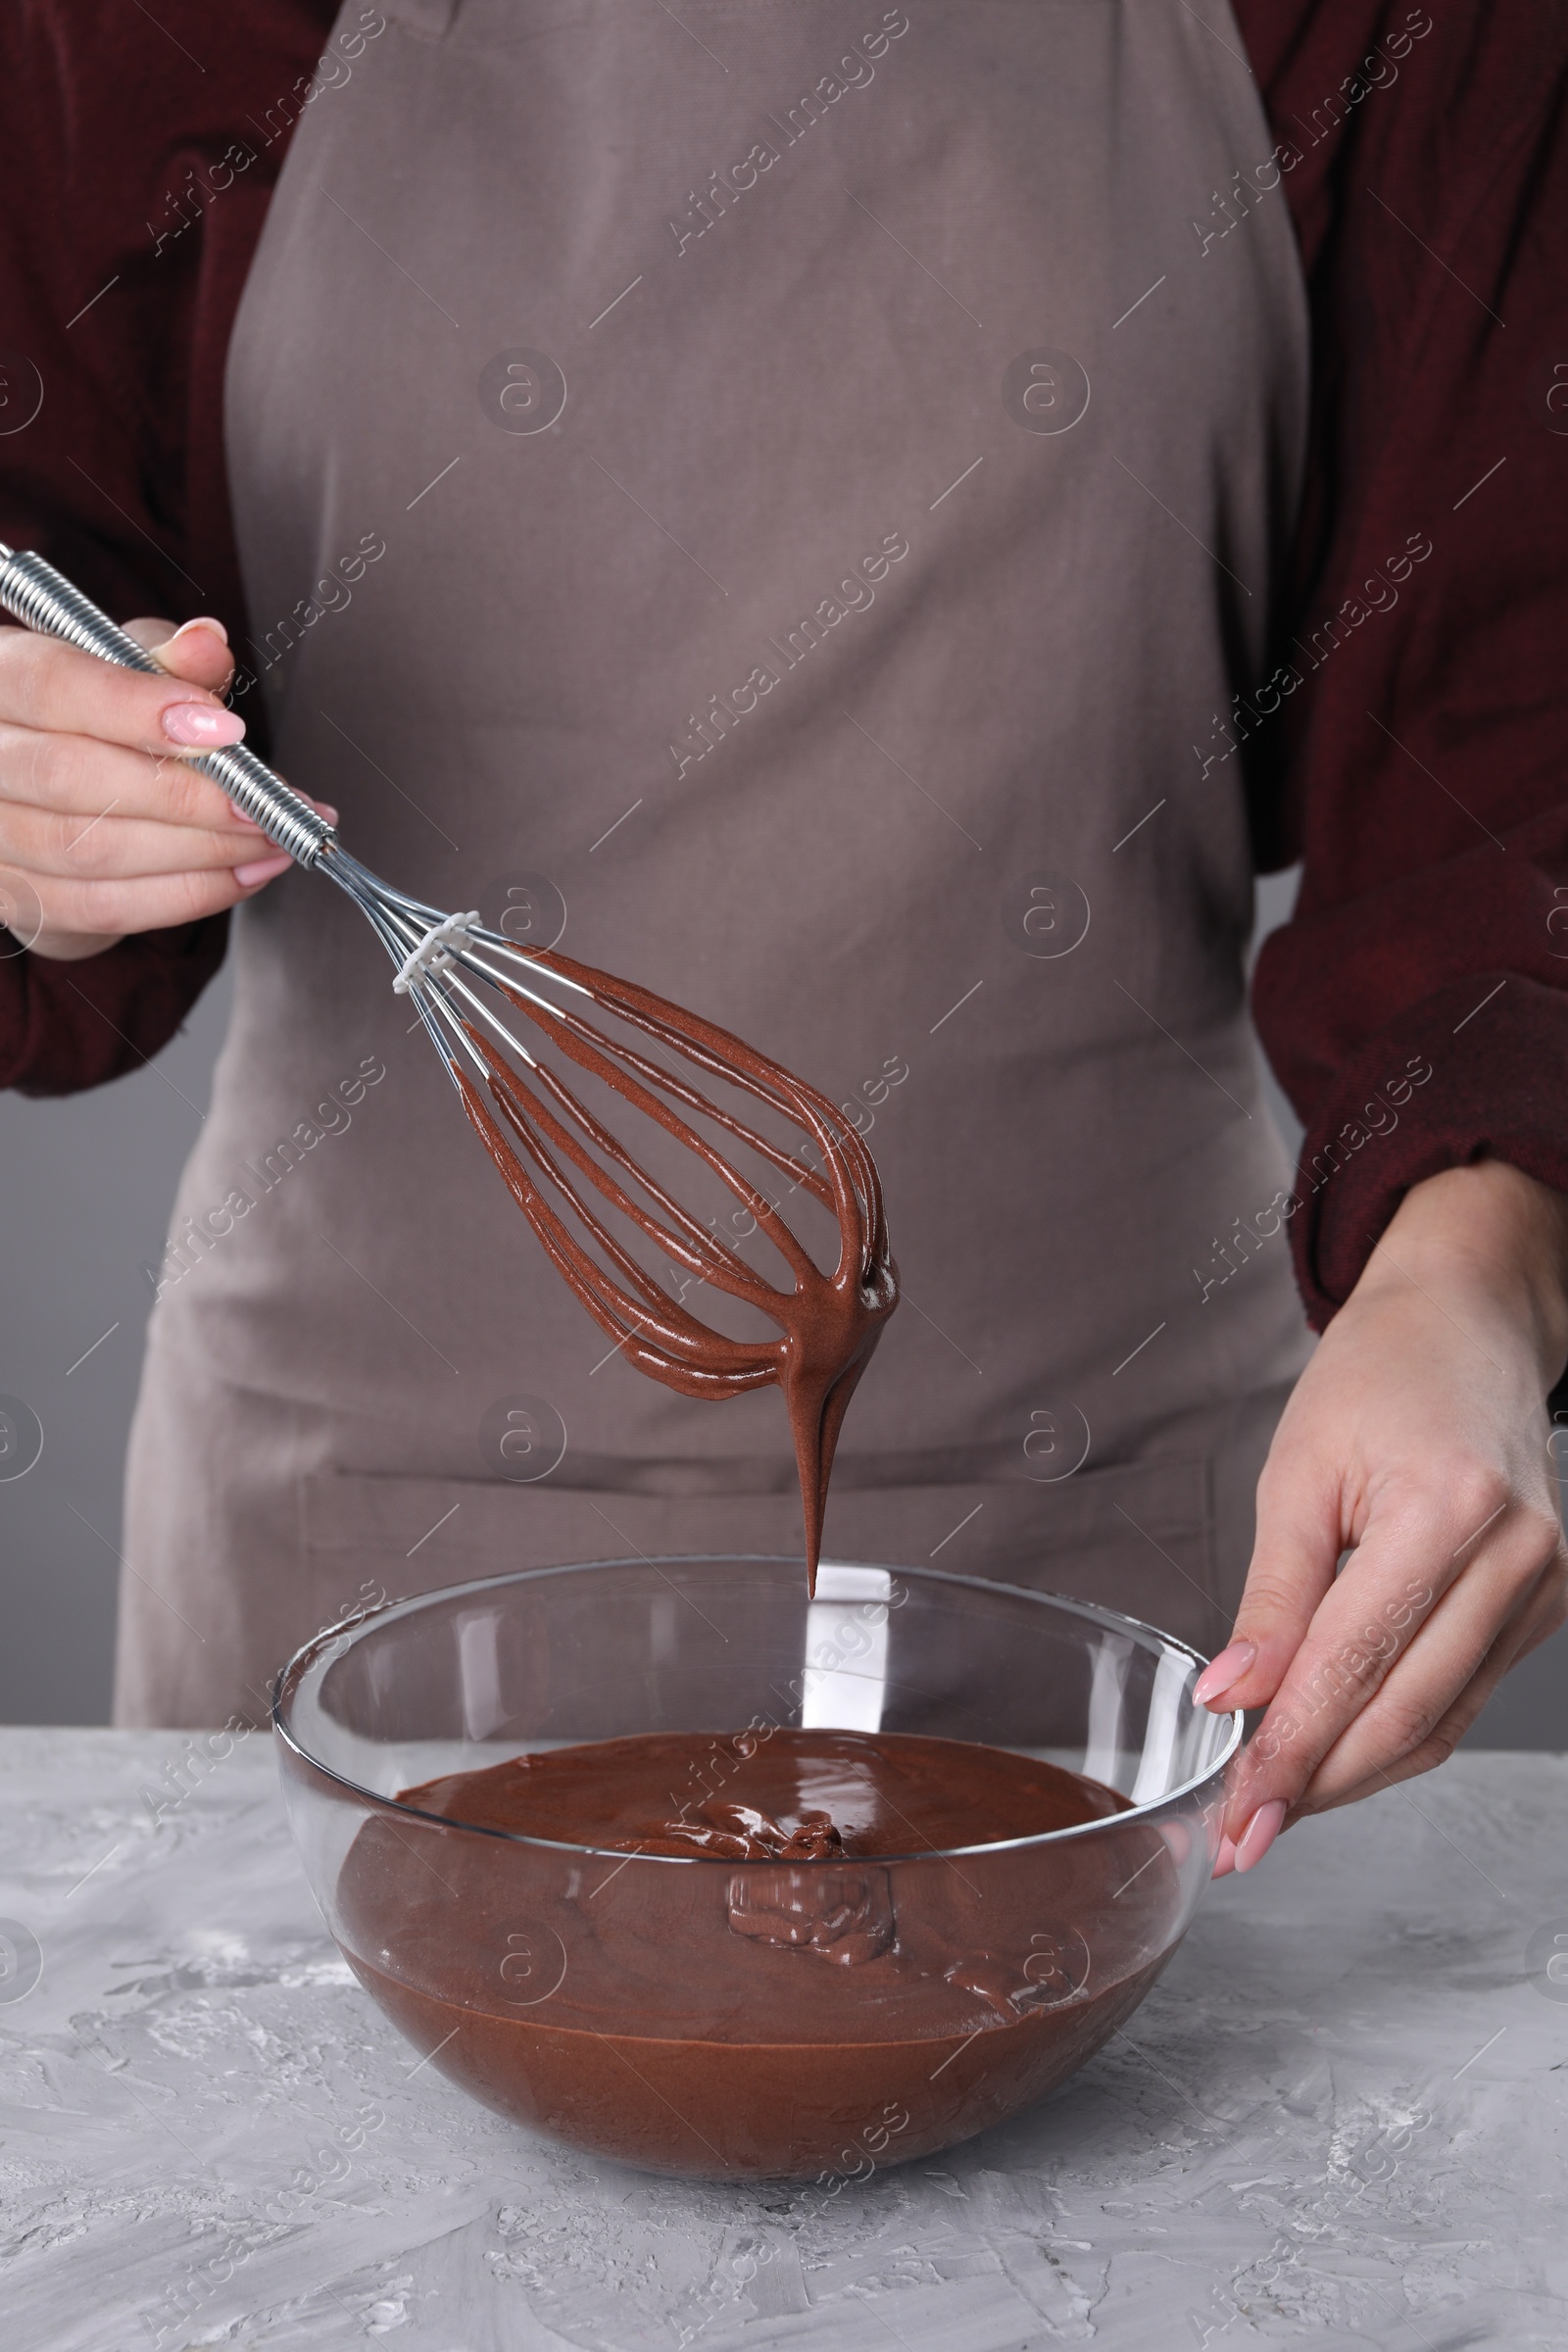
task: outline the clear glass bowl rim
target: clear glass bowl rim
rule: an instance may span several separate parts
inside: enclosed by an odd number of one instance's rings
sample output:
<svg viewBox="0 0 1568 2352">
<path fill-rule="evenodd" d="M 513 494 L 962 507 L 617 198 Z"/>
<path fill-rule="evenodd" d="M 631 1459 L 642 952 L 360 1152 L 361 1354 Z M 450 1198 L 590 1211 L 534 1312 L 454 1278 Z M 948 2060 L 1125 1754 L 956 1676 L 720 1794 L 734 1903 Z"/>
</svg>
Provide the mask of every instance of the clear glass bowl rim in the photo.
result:
<svg viewBox="0 0 1568 2352">
<path fill-rule="evenodd" d="M 443 1602 L 510 1587 L 598 1571 L 716 1565 L 793 1567 L 805 1574 L 804 1556 L 737 1553 L 640 1555 L 504 1572 L 386 1602 L 319 1630 L 292 1655 L 273 1680 L 270 1724 L 282 1743 L 309 1768 L 375 1811 L 437 1826 L 446 1831 L 570 1855 L 685 1868 L 777 1867 L 769 1863 L 742 1864 L 716 1856 L 638 1854 L 543 1838 L 434 1814 L 364 1787 L 309 1752 L 284 1719 L 285 1703 L 322 1646 Z M 1046 1847 L 1121 1830 L 1137 1821 L 1150 1821 L 1222 1775 L 1236 1753 L 1244 1733 L 1244 1713 L 1233 1710 L 1230 1740 L 1209 1765 L 1187 1782 L 1143 1804 L 1086 1823 L 1030 1837 L 909 1853 L 852 1857 L 869 1863 L 932 1861 Z M 1201 1654 L 1156 1627 L 1074 1596 L 944 1571 L 824 1558 L 822 1568 L 873 1569 L 890 1577 L 1006 1595 L 1052 1606 L 1110 1632 L 1140 1634 L 1202 1666 Z M 792 1861 L 791 1869 L 844 1868 L 844 1860 Z"/>
</svg>

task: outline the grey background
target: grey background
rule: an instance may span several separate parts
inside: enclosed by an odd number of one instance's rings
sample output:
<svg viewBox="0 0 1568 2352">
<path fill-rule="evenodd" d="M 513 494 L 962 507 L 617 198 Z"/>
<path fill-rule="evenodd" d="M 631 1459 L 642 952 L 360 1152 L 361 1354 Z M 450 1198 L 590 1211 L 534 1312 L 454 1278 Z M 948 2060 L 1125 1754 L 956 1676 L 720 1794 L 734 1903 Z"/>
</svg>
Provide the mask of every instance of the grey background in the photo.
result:
<svg viewBox="0 0 1568 2352">
<path fill-rule="evenodd" d="M 44 1453 L 24 1478 L 0 1483 L 0 1723 L 94 1724 L 107 1720 L 114 1645 L 122 1462 L 152 1294 L 141 1267 L 159 1259 L 177 1177 L 201 1124 L 230 1004 L 226 970 L 204 995 L 185 1029 L 149 1067 L 90 1094 L 44 1102 L 0 1094 L 0 1150 L 5 1214 L 0 1237 L 0 1393 L 24 1397 L 44 1427 Z M 1568 1628 L 1506 1680 L 1470 1733 L 1468 1743 L 1497 1747 L 1568 1747 Z M 1293 873 L 1261 882 L 1254 947 L 1288 913 L 1297 882 Z M 1265 1072 L 1271 1106 L 1294 1152 L 1299 1126 Z"/>
</svg>

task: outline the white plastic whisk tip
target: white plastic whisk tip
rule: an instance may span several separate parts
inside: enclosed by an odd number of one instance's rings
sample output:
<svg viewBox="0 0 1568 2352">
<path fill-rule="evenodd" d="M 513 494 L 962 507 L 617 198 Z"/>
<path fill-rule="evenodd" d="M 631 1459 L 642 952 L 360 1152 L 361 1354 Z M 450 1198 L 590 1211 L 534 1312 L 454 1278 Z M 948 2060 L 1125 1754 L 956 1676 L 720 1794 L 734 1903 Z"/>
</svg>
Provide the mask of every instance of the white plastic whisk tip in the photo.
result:
<svg viewBox="0 0 1568 2352">
<path fill-rule="evenodd" d="M 393 981 L 394 993 L 408 994 L 418 980 L 444 971 L 456 961 L 458 953 L 470 943 L 470 927 L 480 923 L 479 909 L 448 915 L 434 925 L 405 958 Z"/>
</svg>

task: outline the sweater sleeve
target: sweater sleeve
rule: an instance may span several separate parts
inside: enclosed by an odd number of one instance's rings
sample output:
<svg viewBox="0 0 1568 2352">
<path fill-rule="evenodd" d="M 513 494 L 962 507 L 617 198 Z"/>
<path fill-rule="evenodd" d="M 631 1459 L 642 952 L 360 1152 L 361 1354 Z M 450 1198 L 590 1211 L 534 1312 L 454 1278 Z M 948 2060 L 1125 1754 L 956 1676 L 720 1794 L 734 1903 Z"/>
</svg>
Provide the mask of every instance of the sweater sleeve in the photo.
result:
<svg viewBox="0 0 1568 2352">
<path fill-rule="evenodd" d="M 156 15 L 110 0 L 13 0 L 0 23 L 0 130 L 11 195 L 0 252 L 0 540 L 44 554 L 114 616 L 216 614 L 242 647 L 246 624 L 228 504 L 223 449 L 223 366 L 232 318 L 293 122 L 326 87 L 312 74 L 336 11 L 321 0 L 254 0 L 219 18 L 199 0 L 162 0 Z M 223 956 L 227 917 L 129 939 L 84 962 L 61 963 L 25 953 L 25 892 L 3 889 L 15 933 L 0 932 L 0 1084 L 43 1095 L 93 1086 L 135 1066 L 167 1043 Z M 385 19 L 351 7 L 334 38 L 336 79 Z"/>
<path fill-rule="evenodd" d="M 1433 1172 L 1491 1152 L 1568 1192 L 1568 805 L 1563 774 L 1568 582 L 1559 514 L 1568 456 L 1568 355 L 1559 293 L 1568 270 L 1568 19 L 1561 10 L 1472 0 L 1438 11 L 1367 0 L 1318 0 L 1304 8 L 1238 0 L 1237 14 L 1259 79 L 1306 270 L 1315 348 L 1308 490 L 1270 679 L 1236 707 L 1265 866 L 1303 861 L 1296 916 L 1264 945 L 1253 983 L 1255 1021 L 1274 1068 L 1306 1126 L 1292 1232 L 1308 1315 L 1320 1330 L 1350 1291 L 1405 1190 Z"/>
</svg>

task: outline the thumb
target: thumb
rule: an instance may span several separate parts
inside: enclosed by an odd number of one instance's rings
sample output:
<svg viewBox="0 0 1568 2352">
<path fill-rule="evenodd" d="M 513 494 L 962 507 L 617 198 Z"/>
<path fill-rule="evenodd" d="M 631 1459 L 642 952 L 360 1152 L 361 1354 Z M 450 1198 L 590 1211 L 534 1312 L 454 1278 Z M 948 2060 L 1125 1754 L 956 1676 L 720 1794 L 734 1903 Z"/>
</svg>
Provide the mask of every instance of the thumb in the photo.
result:
<svg viewBox="0 0 1568 2352">
<path fill-rule="evenodd" d="M 209 616 L 199 616 L 176 627 L 166 619 L 140 618 L 124 622 L 125 632 L 153 656 L 159 666 L 172 675 L 220 695 L 226 691 L 234 666 L 222 622 Z"/>
<path fill-rule="evenodd" d="M 1227 1646 L 1216 1655 L 1194 1686 L 1194 1701 L 1227 1711 L 1261 1707 L 1275 1696 L 1323 1597 L 1333 1586 L 1342 1545 L 1338 1491 L 1331 1482 L 1270 1462 L 1259 1481 L 1255 1542 L 1243 1595 Z"/>
</svg>

